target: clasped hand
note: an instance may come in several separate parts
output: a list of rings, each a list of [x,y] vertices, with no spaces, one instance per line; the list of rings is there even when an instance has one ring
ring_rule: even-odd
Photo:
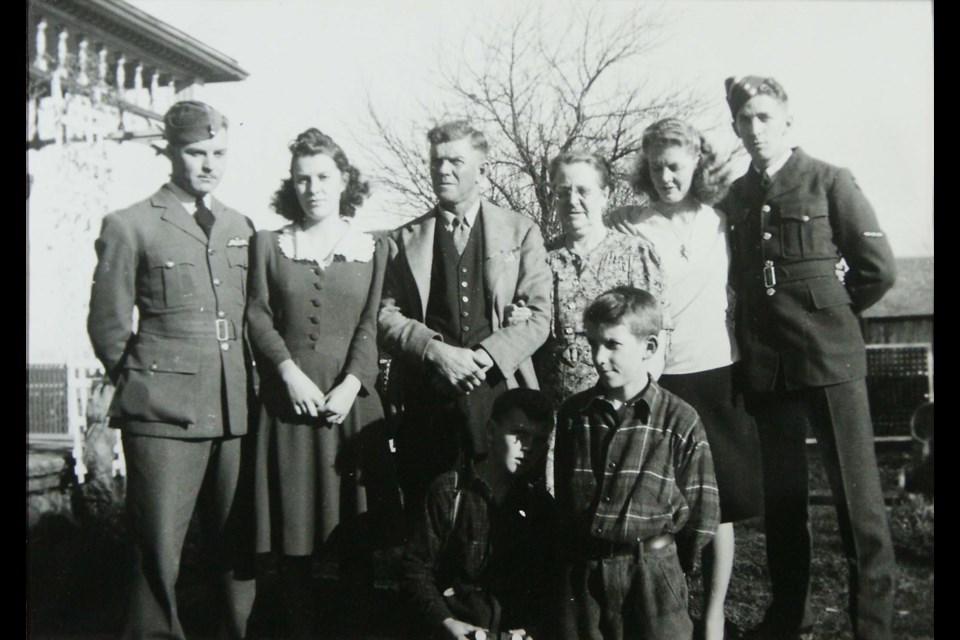
[[[479,387],[486,378],[486,373],[494,364],[489,354],[483,348],[471,349],[452,346],[434,339],[428,346],[425,354],[425,358],[444,385],[459,394],[465,394]]]
[[[285,384],[296,415],[310,416],[316,418],[324,418],[329,425],[342,423],[357,397],[360,386],[359,381],[355,376],[348,374],[342,382],[331,389],[328,394],[324,394],[316,384],[291,360],[286,360],[277,368]]]

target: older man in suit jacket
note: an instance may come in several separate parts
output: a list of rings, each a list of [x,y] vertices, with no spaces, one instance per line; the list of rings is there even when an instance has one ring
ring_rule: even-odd
[[[381,344],[396,357],[392,379],[401,410],[396,439],[398,473],[409,515],[420,506],[428,482],[467,457],[481,457],[487,448],[489,415],[494,399],[505,389],[519,386],[538,388],[530,357],[548,338],[550,274],[538,225],[521,215],[496,206],[480,197],[480,181],[487,171],[487,143],[482,133],[463,120],[440,124],[429,132],[431,177],[439,205],[393,233],[379,319]],[[522,299],[531,310],[530,321],[504,327],[504,307]]]
[[[128,472],[126,507],[135,556],[135,573],[124,638],[185,638],[177,613],[175,590],[183,544],[196,503],[209,547],[208,558],[219,571],[224,605],[223,636],[243,638],[253,600],[251,484],[245,469],[249,454],[243,450],[248,424],[248,404],[253,398],[250,360],[243,329],[249,239],[255,230],[250,220],[211,197],[226,165],[227,119],[205,103],[186,101],[173,105],[165,116],[166,153],[172,164],[171,181],[146,200],[105,216],[96,246],[98,257],[91,297],[88,330],[96,354],[117,387],[109,412],[112,427],[121,429]],[[133,309],[139,312],[138,326],[134,332]]]
[[[810,631],[813,619],[810,603],[811,542],[807,500],[806,438],[809,430],[817,438],[837,507],[841,536],[850,569],[850,616],[857,639],[890,639],[895,572],[893,552],[874,451],[873,434],[865,384],[866,362],[863,338],[855,315],[878,301],[894,282],[894,255],[870,205],[849,172],[813,158],[786,142],[791,122],[786,93],[774,79],[751,76],[727,79],[727,95],[735,131],[753,160],[750,170],[735,182],[720,208],[727,212],[732,252],[731,281],[738,293],[736,331],[742,355],[739,378],[748,409],[757,419],[764,471],[767,554],[774,596],[762,625],[751,634],[755,638],[800,638]],[[835,265],[842,257],[850,268],[841,284],[835,274]]]

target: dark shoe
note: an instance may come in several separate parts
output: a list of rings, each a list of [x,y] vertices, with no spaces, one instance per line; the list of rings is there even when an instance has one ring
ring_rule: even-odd
[[[804,629],[797,631],[787,631],[764,622],[750,630],[743,633],[740,637],[743,640],[813,640],[813,634],[810,629]]]
[[[743,636],[743,630],[737,625],[728,619],[725,619],[724,626],[724,633],[723,640],[742,640]],[[705,640],[705,626],[702,619],[695,622],[693,640]]]
[[[744,632],[739,626],[728,619],[725,619],[724,628],[724,640],[742,640]]]

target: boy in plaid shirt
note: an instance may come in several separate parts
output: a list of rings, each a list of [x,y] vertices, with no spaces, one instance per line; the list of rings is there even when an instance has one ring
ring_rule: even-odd
[[[657,301],[646,291],[623,285],[599,295],[584,311],[584,325],[599,378],[597,386],[568,398],[560,409],[557,426],[555,471],[557,504],[562,516],[563,581],[563,638],[574,640],[609,640],[627,638],[678,640],[692,637],[693,627],[687,608],[688,593],[684,573],[692,570],[697,552],[710,541],[718,526],[719,504],[711,455],[700,420],[692,406],[658,386],[648,373],[649,360],[657,350],[663,315]]]

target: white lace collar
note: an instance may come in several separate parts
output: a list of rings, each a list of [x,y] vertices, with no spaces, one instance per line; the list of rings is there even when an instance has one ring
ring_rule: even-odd
[[[277,242],[282,253],[291,260],[315,263],[322,268],[333,262],[367,262],[372,258],[375,250],[375,243],[372,236],[353,227],[346,218],[347,228],[328,256],[322,256],[317,253],[315,244],[308,240],[305,233],[298,224],[292,223],[280,229]]]

